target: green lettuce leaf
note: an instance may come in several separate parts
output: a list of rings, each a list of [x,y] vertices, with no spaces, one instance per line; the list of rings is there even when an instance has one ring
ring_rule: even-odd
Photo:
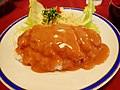
[[[96,10],[92,0],[88,0],[88,6],[86,6],[83,12],[83,17],[85,17],[81,20],[80,25],[83,25],[91,29],[97,31],[95,32],[100,33],[100,31],[97,25],[92,22],[92,15]]]
[[[42,10],[44,10],[44,9],[43,5],[36,0],[29,0],[29,9],[30,7],[29,12],[26,22],[25,20],[25,23],[27,26],[21,28],[22,31],[24,31],[24,30],[32,28],[33,26],[38,24],[42,24],[42,20],[43,18],[42,14]]]
[[[27,20],[25,21],[26,25],[25,27],[21,27],[21,30],[24,31],[30,29],[35,25],[42,24],[43,22],[43,18],[42,11],[45,10],[45,9],[41,3],[40,3],[36,0],[29,0],[29,4],[30,2],[29,6],[30,8]],[[96,24],[95,25],[92,21],[92,14],[96,11],[95,8],[95,7],[92,0],[89,0],[88,5],[89,6],[86,6],[83,13],[81,23],[80,21],[80,25],[83,25],[91,29],[97,31],[95,32],[100,33],[99,29]]]
[[[30,4],[30,6],[29,4],[30,9],[28,17],[26,21],[26,24],[30,26],[33,26],[37,24],[41,24],[42,22],[43,17],[42,14],[42,10],[44,10],[44,9],[43,5],[35,0],[29,0]]]

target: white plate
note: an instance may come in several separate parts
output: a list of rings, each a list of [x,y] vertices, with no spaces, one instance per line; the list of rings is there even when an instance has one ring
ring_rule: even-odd
[[[100,65],[96,65],[93,69],[89,70],[85,70],[81,69],[76,71],[65,72],[61,72],[43,73],[38,73],[31,71],[31,69],[23,65],[15,59],[15,49],[14,45],[15,43],[14,38],[17,28],[21,27],[21,26],[25,25],[24,23],[27,17],[28,16],[25,16],[21,18],[16,21],[6,29],[3,33],[0,38],[1,43],[0,44],[0,61],[1,69],[0,73],[1,77],[1,81],[9,88],[11,89],[11,88],[19,90],[23,89],[34,90],[71,90],[86,89],[84,90],[93,89],[97,89],[104,85],[105,84],[115,75],[119,68],[120,58],[120,54],[119,49],[120,49],[119,45],[120,41],[120,35],[116,28],[107,20],[99,15],[95,14],[93,16],[93,22],[97,24],[100,29],[102,40],[105,43],[109,46],[110,50],[110,54],[106,62]],[[67,8],[67,10],[71,10],[71,12],[81,13],[83,11],[81,11],[77,9],[71,9]]]

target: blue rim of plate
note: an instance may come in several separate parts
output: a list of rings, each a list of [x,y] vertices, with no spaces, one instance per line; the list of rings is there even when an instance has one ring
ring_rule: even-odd
[[[112,75],[116,70],[119,66],[120,60],[120,51],[118,52],[118,56],[115,63],[111,69],[106,75],[96,82],[82,89],[83,90],[90,90],[98,86],[104,82],[109,78],[111,77],[109,76],[113,76]],[[0,68],[0,75],[3,81],[7,84],[14,89],[19,90],[23,90],[23,88],[15,84],[8,79],[2,71]],[[92,15],[94,15],[99,18],[106,22],[113,30],[117,37],[119,43],[120,43],[120,36],[117,30],[113,24],[108,21],[108,20],[101,16],[95,13]],[[21,18],[17,20],[13,23],[6,29],[5,30],[1,35],[0,38],[0,43],[2,39],[7,32],[8,30],[9,32],[10,28],[12,28],[15,24],[24,19],[28,16],[26,15]],[[84,11],[78,8],[64,8],[67,9],[75,10]],[[120,45],[119,44],[119,49],[120,49]]]

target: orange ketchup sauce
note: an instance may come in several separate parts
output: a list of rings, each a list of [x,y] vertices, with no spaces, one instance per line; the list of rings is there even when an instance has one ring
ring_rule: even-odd
[[[77,70],[81,68],[88,70],[93,68],[95,65],[99,64],[104,63],[108,56],[109,56],[109,52],[110,52],[108,47],[106,44],[102,43],[100,35],[98,34],[94,31],[87,28],[83,26],[79,26],[61,25],[55,25],[49,26],[37,25],[32,28],[33,29],[28,30],[21,35],[18,39],[18,48],[17,46],[16,51],[22,58],[22,62],[24,65],[31,66],[31,69],[36,72],[44,72],[63,71],[72,71]]]

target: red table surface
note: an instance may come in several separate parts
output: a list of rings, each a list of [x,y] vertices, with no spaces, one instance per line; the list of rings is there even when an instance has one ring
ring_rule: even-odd
[[[18,0],[18,1],[16,0],[14,3],[16,7],[12,12],[5,16],[1,18],[0,19],[0,34],[11,24],[16,20],[25,15],[28,14],[29,7],[29,3],[28,0]],[[37,0],[43,4],[45,8],[54,7],[52,6],[57,6],[70,7],[84,9],[84,8],[86,5],[86,0]],[[105,85],[101,88],[99,89],[102,90],[120,90],[120,69],[115,76],[114,76],[112,80],[111,80]],[[108,12],[110,0],[103,0],[102,4],[98,6],[96,6],[96,13],[99,14],[109,20],[110,20],[109,15],[109,10]],[[7,90],[9,89],[0,82],[0,90]]]

